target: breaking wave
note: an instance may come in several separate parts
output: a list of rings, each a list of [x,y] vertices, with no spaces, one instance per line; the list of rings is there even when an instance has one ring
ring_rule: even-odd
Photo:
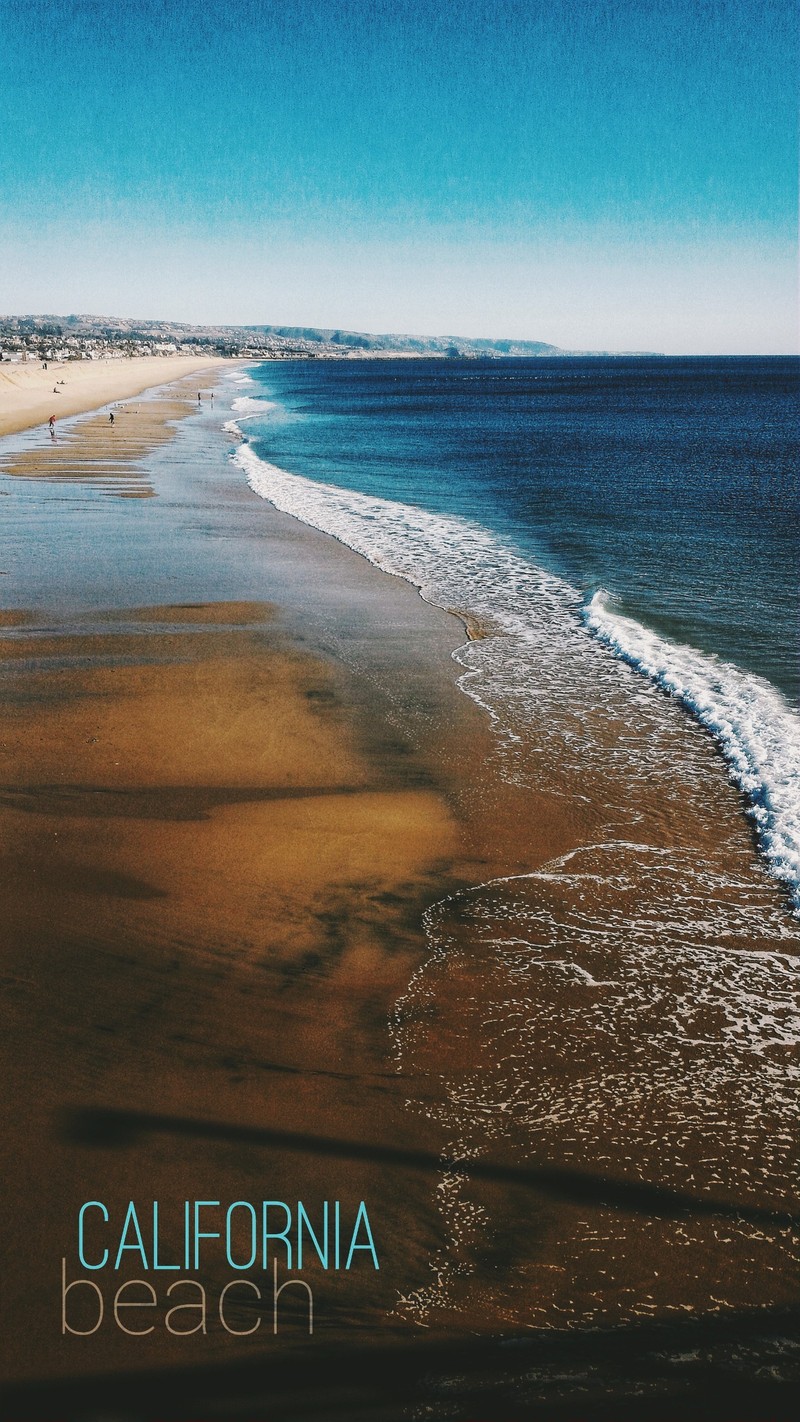
[[[663,706],[640,697],[630,679],[635,672],[671,696],[712,734],[757,828],[759,845],[771,873],[787,887],[795,912],[800,911],[800,718],[770,683],[692,648],[672,643],[637,622],[612,611],[606,594],[597,592],[585,608],[580,593],[566,581],[534,564],[498,535],[472,521],[316,482],[263,461],[247,442],[232,455],[254,491],[280,509],[337,538],[383,570],[412,582],[428,601],[481,626],[488,635],[461,648],[455,656],[464,668],[461,687],[489,712],[505,754],[506,775],[512,779],[524,773],[514,749],[523,737],[540,754],[573,769],[575,792],[591,790],[593,773],[603,773],[605,799],[611,798],[614,764],[637,764],[640,780],[674,781],[674,747],[662,741]],[[581,706],[592,706],[592,717],[581,715]]]

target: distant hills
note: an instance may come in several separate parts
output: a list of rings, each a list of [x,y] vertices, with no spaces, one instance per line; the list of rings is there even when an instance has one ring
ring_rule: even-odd
[[[546,342],[505,339],[418,336],[401,334],[372,334],[339,329],[266,325],[195,325],[184,323],[74,314],[66,316],[42,315],[0,316],[0,358],[17,359],[29,356],[57,360],[147,354],[204,353],[255,359],[387,357],[392,356],[487,358],[657,354],[652,352],[568,351]]]
[[[471,356],[545,356],[564,354],[558,347],[544,342],[451,337],[427,337],[399,334],[373,334],[318,328],[263,326],[243,328],[255,340],[275,338],[321,345],[327,349],[414,355]]]
[[[215,354],[259,358],[390,356],[488,357],[551,356],[565,353],[546,342],[409,336],[400,334],[373,334],[326,328],[275,326],[193,325],[185,323],[87,315],[29,315],[0,317],[0,348],[7,356],[25,351],[53,359],[110,354],[156,354],[205,351]]]

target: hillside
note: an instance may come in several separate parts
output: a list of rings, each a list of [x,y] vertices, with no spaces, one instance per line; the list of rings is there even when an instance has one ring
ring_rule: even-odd
[[[359,356],[527,357],[565,354],[553,345],[534,341],[496,340],[367,333],[309,327],[202,325],[90,315],[32,315],[0,317],[0,351],[5,359],[31,354],[46,360],[140,354],[203,353],[254,358],[343,358]]]

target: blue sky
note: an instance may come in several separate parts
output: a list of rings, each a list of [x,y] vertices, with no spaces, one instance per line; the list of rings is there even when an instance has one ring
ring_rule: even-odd
[[[797,99],[798,21],[794,0],[493,0],[257,0],[139,0],[125,8],[111,0],[0,0],[0,311],[90,311],[204,321],[267,322],[545,339],[567,347],[683,351],[782,351],[796,341]]]

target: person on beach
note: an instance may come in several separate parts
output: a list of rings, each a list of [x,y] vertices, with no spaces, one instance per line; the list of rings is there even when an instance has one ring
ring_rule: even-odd
[[[55,438],[55,416],[51,414],[49,418],[49,430],[51,438]]]
[[[198,404],[201,403],[201,392],[198,392],[197,398]]]
[[[113,427],[114,421],[114,413],[110,411],[109,416],[109,422]]]

